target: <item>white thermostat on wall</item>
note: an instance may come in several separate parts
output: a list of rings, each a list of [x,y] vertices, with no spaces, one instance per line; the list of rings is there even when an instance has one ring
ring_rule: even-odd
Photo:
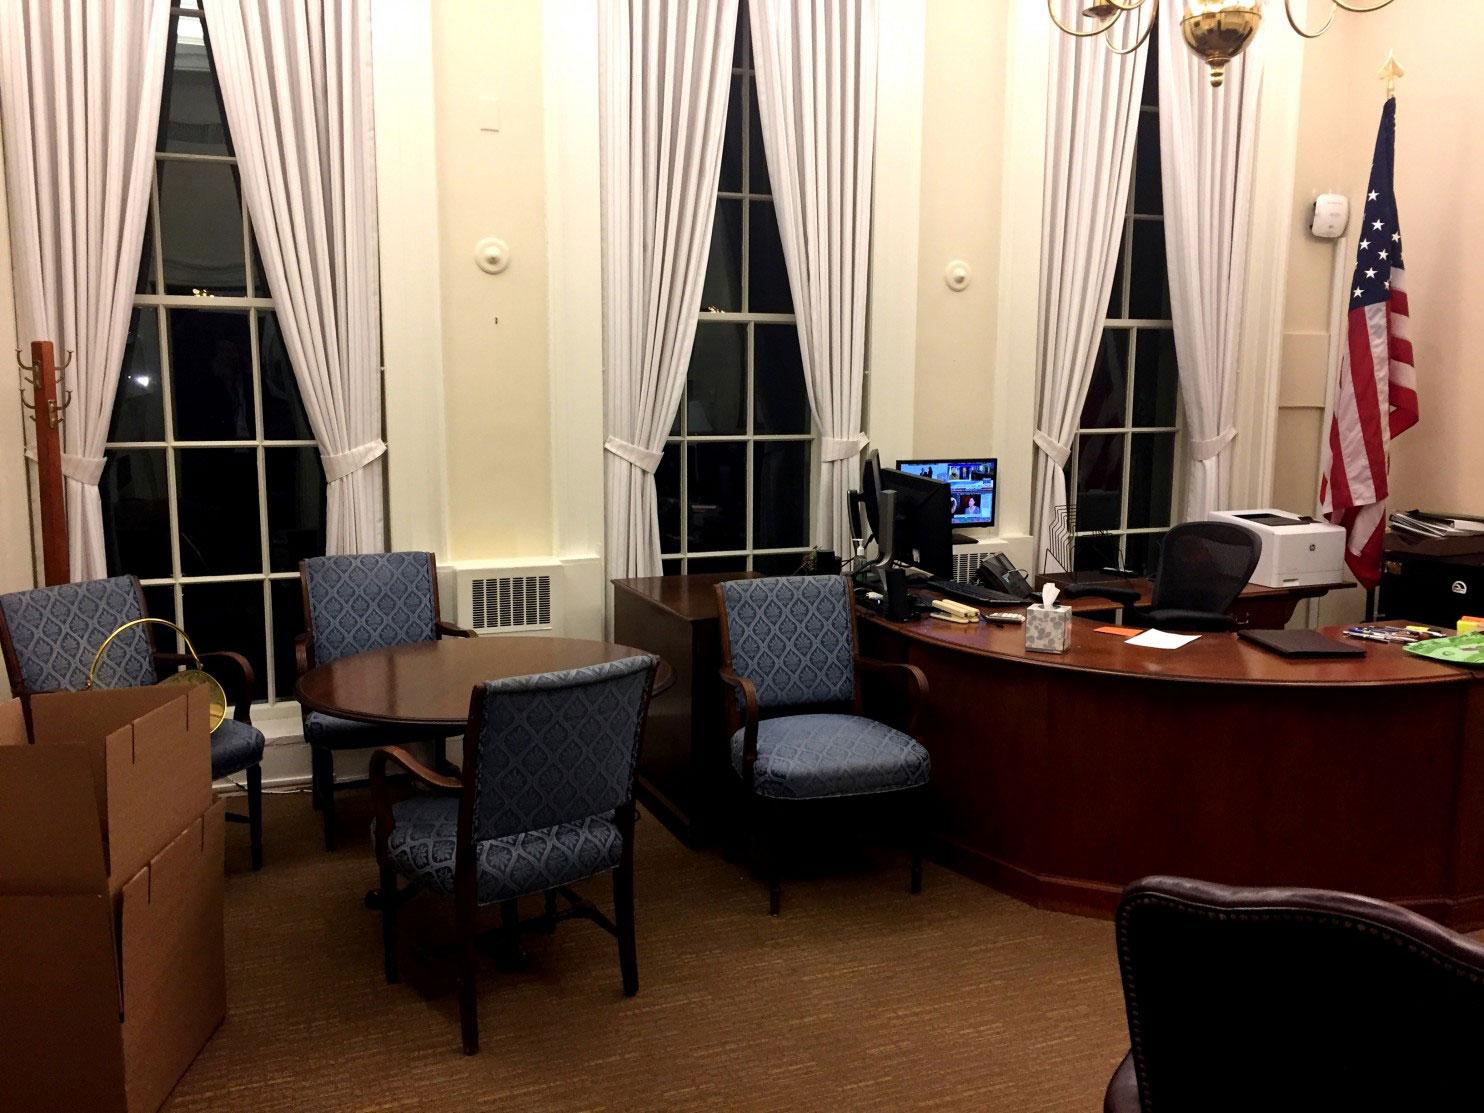
[[[1345,195],[1326,193],[1317,197],[1314,203],[1310,231],[1315,237],[1323,239],[1337,239],[1343,235],[1348,224],[1349,212],[1349,201]]]

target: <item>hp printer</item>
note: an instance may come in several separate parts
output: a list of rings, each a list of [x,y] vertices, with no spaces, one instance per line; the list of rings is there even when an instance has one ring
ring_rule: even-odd
[[[1257,585],[1277,588],[1310,586],[1338,583],[1345,581],[1344,568],[1345,531],[1337,525],[1275,509],[1212,511],[1209,519],[1241,525],[1255,533],[1261,541],[1261,556],[1250,582]]]

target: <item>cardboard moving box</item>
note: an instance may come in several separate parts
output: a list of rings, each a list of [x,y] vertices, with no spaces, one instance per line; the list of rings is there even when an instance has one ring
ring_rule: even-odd
[[[0,1043],[0,1076],[6,1111],[78,1109],[140,1113],[156,1111],[226,1014],[222,907],[225,803],[212,801],[205,696],[164,687],[33,696],[33,745],[28,745],[18,702],[0,706],[0,977],[0,1005],[8,1033]]]

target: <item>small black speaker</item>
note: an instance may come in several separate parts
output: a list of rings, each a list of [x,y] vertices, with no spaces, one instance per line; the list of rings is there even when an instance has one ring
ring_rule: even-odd
[[[886,615],[890,620],[903,622],[911,620],[913,614],[911,597],[908,591],[906,574],[901,568],[888,568],[885,572],[885,605]]]

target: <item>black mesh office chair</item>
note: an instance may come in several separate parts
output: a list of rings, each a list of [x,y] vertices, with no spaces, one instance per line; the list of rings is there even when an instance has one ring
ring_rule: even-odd
[[[1248,582],[1260,557],[1261,542],[1255,533],[1241,526],[1224,522],[1202,521],[1178,524],[1165,535],[1153,576],[1152,600],[1146,608],[1133,606],[1141,594],[1136,588],[1094,583],[1069,585],[1061,592],[1065,598],[1100,597],[1124,606],[1125,621],[1169,630],[1220,631],[1235,629],[1235,621],[1227,612]]]
[[[1393,904],[1325,890],[1237,888],[1171,877],[1149,877],[1127,887],[1117,913],[1117,945],[1132,1047],[1106,1089],[1104,1113],[1355,1110],[1448,1110],[1478,1108],[1484,1085],[1484,946]]]

